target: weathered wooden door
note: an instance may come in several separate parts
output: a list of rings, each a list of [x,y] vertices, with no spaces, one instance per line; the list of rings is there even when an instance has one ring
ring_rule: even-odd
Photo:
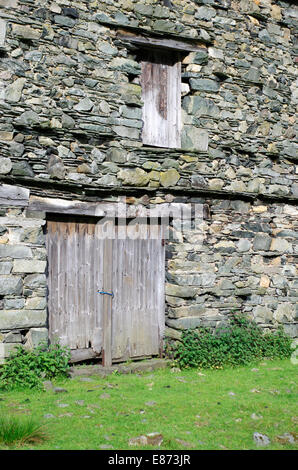
[[[147,59],[142,61],[142,72],[141,77],[143,108],[142,112],[143,121],[142,140],[144,144],[148,145],[171,148],[181,148],[181,63],[177,54],[171,54],[168,52],[160,52],[152,51],[147,53]]]
[[[97,291],[102,283],[104,270],[102,253],[103,249],[103,240],[95,236],[97,227],[94,219],[86,218],[76,218],[70,217],[64,220],[58,217],[52,217],[47,224],[48,277],[48,300],[49,322],[49,332],[52,342],[56,337],[61,344],[69,346],[71,350],[76,352],[80,357],[87,358],[100,353],[102,348],[103,340],[102,314],[103,308],[103,300]]]
[[[93,218],[62,218],[54,216],[48,220],[47,240],[48,258],[48,302],[50,339],[58,338],[61,343],[70,347],[74,360],[82,359],[102,355],[103,362],[107,365],[114,361],[157,355],[160,351],[164,325],[164,285],[165,279],[164,252],[162,226],[144,224],[142,230],[142,238],[138,238],[140,226],[125,226],[124,230],[113,224],[113,238],[103,238],[102,226]]]
[[[162,225],[145,225],[139,226],[121,227],[128,232],[125,239],[119,238],[120,228],[116,227],[116,237],[113,241],[112,287],[114,295],[112,302],[112,359],[125,359],[159,354],[161,345],[161,338],[163,334],[164,316],[164,296],[165,268],[163,236]],[[138,235],[142,231],[140,238],[130,238]]]

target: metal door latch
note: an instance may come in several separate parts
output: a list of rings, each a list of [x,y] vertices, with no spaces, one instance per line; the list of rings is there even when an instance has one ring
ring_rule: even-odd
[[[113,297],[111,298],[114,298],[114,294],[112,291],[111,293],[103,291],[96,291],[102,295],[109,295]]]

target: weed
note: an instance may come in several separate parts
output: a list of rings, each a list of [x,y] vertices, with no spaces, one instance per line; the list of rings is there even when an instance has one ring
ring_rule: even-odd
[[[22,347],[18,347],[15,352],[10,355],[6,362],[2,367],[0,371],[0,389],[27,388],[41,388],[42,379],[51,379],[55,377],[67,376],[69,369],[69,363],[70,353],[68,349],[59,345],[58,343],[48,346],[42,342],[35,350],[27,350]]]
[[[0,442],[8,446],[18,445],[22,445],[26,443],[32,443],[37,444],[42,442],[46,439],[46,435],[42,429],[42,426],[35,420],[32,417],[28,418],[12,416],[11,415],[5,416],[0,415]]]
[[[183,332],[181,343],[174,353],[175,359],[180,367],[194,367],[219,369],[228,366],[233,366],[246,365],[264,358],[272,359],[275,358],[289,358],[292,352],[291,345],[291,338],[288,337],[280,327],[275,333],[270,332],[266,333],[254,322],[249,320],[241,315],[234,315],[231,320],[229,325],[219,328],[214,332],[207,328],[200,328],[197,330],[187,330]]]

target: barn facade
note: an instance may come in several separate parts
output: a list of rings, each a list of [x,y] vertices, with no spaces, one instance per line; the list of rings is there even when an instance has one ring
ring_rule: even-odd
[[[297,238],[298,212],[297,149],[295,123],[298,98],[294,36],[298,14],[295,2],[271,0],[148,0],[136,1],[0,0],[0,358],[2,362],[19,343],[33,348],[42,340],[57,340],[71,348],[74,361],[98,357],[105,363],[162,355],[165,339],[174,343],[179,340],[183,329],[204,326],[216,327],[226,322],[233,312],[242,312],[269,331],[283,325],[289,335],[297,337]]]

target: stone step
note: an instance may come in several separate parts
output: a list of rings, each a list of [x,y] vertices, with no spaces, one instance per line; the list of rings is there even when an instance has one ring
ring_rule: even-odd
[[[77,366],[73,366],[70,370],[70,374],[71,378],[78,377],[83,377],[97,375],[104,377],[110,375],[116,371],[122,374],[126,374],[152,371],[158,369],[165,369],[168,365],[168,361],[165,359],[151,359],[143,361],[138,361],[129,363],[115,364],[110,367],[104,367],[101,365]]]

